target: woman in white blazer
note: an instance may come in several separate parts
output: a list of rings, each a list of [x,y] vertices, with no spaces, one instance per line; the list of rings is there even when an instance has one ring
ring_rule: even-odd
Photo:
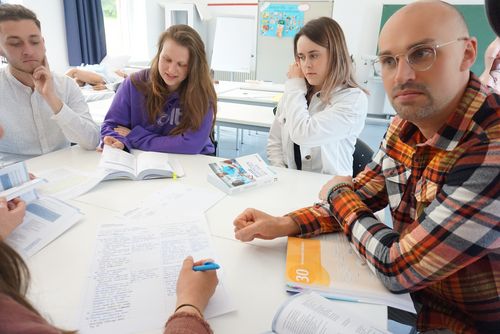
[[[325,16],[308,22],[297,34],[294,39],[294,51],[296,62],[290,65],[284,93],[278,105],[275,119],[271,127],[267,147],[267,154],[271,165],[334,175],[352,175],[354,145],[364,126],[367,110],[367,94],[355,81],[353,67],[342,30],[336,21]]]

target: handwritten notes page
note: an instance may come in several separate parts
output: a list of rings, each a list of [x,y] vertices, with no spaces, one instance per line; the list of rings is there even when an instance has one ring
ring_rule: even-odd
[[[161,331],[168,317],[174,311],[176,300],[176,281],[182,262],[187,255],[192,255],[195,259],[212,258],[218,261],[214,254],[204,217],[200,215],[188,217],[169,217],[164,215],[162,220],[155,218],[142,217],[138,220],[130,221],[122,220],[103,225],[98,233],[94,258],[88,279],[88,284],[80,328],[81,333],[134,333],[157,329]],[[234,310],[228,294],[224,288],[222,271],[218,270],[219,284],[205,312],[207,318],[223,314]]]

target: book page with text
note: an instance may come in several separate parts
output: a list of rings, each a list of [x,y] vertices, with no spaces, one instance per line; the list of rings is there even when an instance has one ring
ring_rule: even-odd
[[[25,162],[19,162],[2,168],[0,170],[0,191],[7,191],[1,196],[8,198],[7,200],[14,198],[11,196],[20,196],[25,202],[29,202],[39,198],[33,188],[27,186],[26,191],[18,188],[22,193],[18,193],[14,188],[19,187],[26,183],[30,181],[29,174]],[[41,180],[33,182],[33,183],[37,183],[41,181]]]
[[[374,327],[360,312],[352,312],[337,304],[312,292],[307,292],[291,297],[279,310],[274,319],[272,328],[275,333],[282,334],[300,334],[304,333],[315,334],[321,334],[325,333],[334,334],[380,334],[389,333],[388,331]]]
[[[129,173],[133,176],[136,176],[136,159],[134,155],[126,152],[122,150],[106,145],[104,145],[99,164],[99,167],[109,170],[114,171],[121,171]]]
[[[139,178],[152,177],[171,177],[174,171],[172,166],[170,165],[169,156],[167,153],[153,152],[142,152],[137,155],[137,162],[136,166],[137,174]]]

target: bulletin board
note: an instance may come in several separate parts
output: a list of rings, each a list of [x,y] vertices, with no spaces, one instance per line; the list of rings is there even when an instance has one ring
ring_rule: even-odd
[[[258,80],[271,81],[277,83],[284,83],[289,65],[294,61],[293,48],[293,39],[295,35],[307,21],[323,16],[332,17],[333,3],[331,0],[313,1],[276,1],[259,1],[257,17],[258,25],[257,29],[256,66],[256,77]]]
[[[471,69],[475,74],[480,75],[484,70],[484,53],[488,45],[492,42],[496,35],[489,25],[486,15],[484,5],[454,5],[464,16],[467,24],[469,28],[470,36],[475,36],[478,40],[478,55],[475,63]],[[390,16],[404,5],[384,5],[383,8],[382,18],[380,27],[381,29]]]

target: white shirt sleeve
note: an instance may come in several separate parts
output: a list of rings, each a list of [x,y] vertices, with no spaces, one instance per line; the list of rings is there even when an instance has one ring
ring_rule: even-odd
[[[327,104],[320,102],[322,104],[316,113],[310,113],[305,96],[306,92],[306,86],[303,79],[291,79],[286,82],[285,86],[284,103],[284,111],[286,119],[284,130],[288,132],[292,140],[299,145],[314,146],[320,146],[334,139],[341,139],[349,136],[360,126],[360,122],[364,123],[364,117],[366,116],[367,102],[366,96],[361,89],[344,89],[332,92],[332,96]]]
[[[281,101],[278,105],[276,114],[272,125],[269,132],[268,141],[266,149],[267,155],[270,165],[280,167],[286,167],[284,156],[284,149],[282,139],[282,125],[279,118],[281,111]]]
[[[88,106],[84,99],[83,95],[77,85],[72,80],[60,79],[59,84],[64,85],[63,91],[65,92],[65,96],[62,96],[63,106],[59,113],[52,116],[59,126],[68,140],[78,144],[85,149],[92,150],[96,148],[100,141],[99,127],[93,120],[89,112]]]

